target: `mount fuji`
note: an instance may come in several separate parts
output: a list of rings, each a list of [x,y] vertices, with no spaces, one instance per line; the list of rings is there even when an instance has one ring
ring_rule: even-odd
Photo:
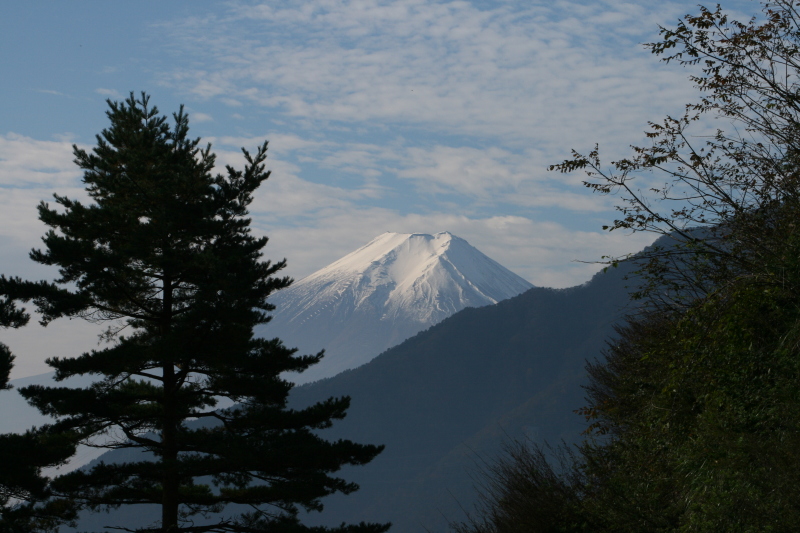
[[[465,308],[490,305],[527,291],[532,285],[479,251],[463,239],[446,232],[433,235],[386,232],[357,250],[275,294],[270,300],[277,306],[271,323],[256,328],[256,336],[280,337],[286,345],[299,348],[301,353],[316,353],[324,348],[326,353],[322,361],[305,372],[286,377],[298,384],[319,380],[362,365],[389,348]]]

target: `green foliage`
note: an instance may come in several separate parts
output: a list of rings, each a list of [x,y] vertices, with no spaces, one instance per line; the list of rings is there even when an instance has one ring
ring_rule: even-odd
[[[612,439],[589,441],[582,449],[589,475],[601,480],[587,508],[602,516],[611,504],[622,521],[642,531],[789,531],[800,519],[797,449],[800,419],[796,414],[800,396],[796,383],[800,375],[800,361],[797,357],[797,330],[800,319],[796,297],[743,280],[693,306],[689,311],[668,317],[650,316],[629,324],[607,354],[607,364],[592,366],[591,409],[595,433],[610,435]]]
[[[14,356],[5,344],[0,343],[0,390],[9,388],[8,383],[11,369],[13,365]]]
[[[485,483],[482,490],[477,516],[469,517],[468,522],[454,525],[455,533],[525,533],[532,531],[555,533],[578,531],[586,526],[580,513],[585,479],[581,472],[572,467],[575,457],[568,448],[564,447],[554,450],[544,447],[534,447],[523,441],[516,441],[506,446],[502,459],[491,466],[484,474]],[[557,469],[552,464],[554,458],[557,463]]]
[[[559,529],[528,520],[528,531],[699,532],[795,531],[800,520],[800,374],[800,240],[796,225],[800,213],[799,138],[800,15],[795,1],[779,0],[764,4],[764,16],[743,24],[729,19],[719,7],[686,17],[675,29],[662,29],[662,41],[649,46],[666,60],[701,69],[692,79],[702,94],[698,103],[687,106],[685,115],[651,125],[649,146],[634,147],[634,156],[602,168],[598,149],[550,168],[564,172],[587,169],[587,187],[601,193],[621,195],[620,217],[606,229],[654,232],[666,236],[660,244],[636,256],[644,282],[640,311],[628,319],[604,354],[603,360],[590,365],[589,405],[582,410],[589,423],[586,438],[570,468],[562,469],[557,482],[570,489],[559,505],[570,502],[571,526]],[[705,116],[724,119],[734,126],[729,133],[721,130],[698,145],[690,127]],[[529,501],[542,501],[551,489],[530,483],[521,493]],[[538,461],[525,476],[532,481],[553,470],[547,462]],[[521,485],[505,470],[499,470],[495,479],[505,490]],[[493,531],[513,531],[492,519]],[[491,502],[502,507],[503,492]],[[519,466],[519,454],[509,459]]]
[[[13,301],[6,299],[0,299],[0,326],[18,328],[27,324],[29,317],[24,310],[17,309],[14,305]]]
[[[29,386],[19,391],[41,412],[58,418],[48,435],[78,434],[83,442],[110,449],[136,449],[146,453],[126,463],[101,464],[54,478],[51,505],[69,501],[78,510],[97,511],[127,505],[157,504],[162,508],[161,522],[141,531],[302,531],[298,510],[322,510],[321,498],[335,492],[350,493],[358,486],[332,475],[344,465],[364,465],[379,453],[382,447],[321,439],[315,432],[346,416],[349,398],[331,398],[300,410],[287,409],[287,397],[292,385],[280,377],[283,372],[301,372],[323,355],[298,356],[278,340],[253,338],[253,327],[269,321],[269,294],[290,284],[289,278],[275,276],[286,264],[261,260],[267,239],[252,236],[247,210],[256,189],[270,175],[265,170],[266,142],[253,155],[243,150],[246,168],[212,176],[216,156],[188,136],[188,119],[181,108],[171,126],[144,94],[138,100],[132,95],[124,103],[109,102],[110,127],[102,132],[92,153],[74,147],[75,161],[82,170],[90,204],[55,195],[56,209],[43,202],[39,207],[39,218],[51,228],[43,238],[44,249],[31,251],[32,260],[59,268],[60,278],[53,283],[0,278],[0,293],[10,301],[33,301],[46,323],[65,315],[108,324],[105,336],[110,346],[75,357],[54,357],[48,360],[58,380],[87,373],[98,379],[88,388]],[[375,524],[338,528],[343,531],[384,531],[388,526]],[[225,511],[231,503],[249,507],[250,513]],[[237,402],[232,408],[216,409],[220,398]]]

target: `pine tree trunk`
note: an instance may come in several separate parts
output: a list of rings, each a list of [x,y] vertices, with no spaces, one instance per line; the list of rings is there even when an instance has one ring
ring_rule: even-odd
[[[179,485],[177,471],[177,460],[176,423],[174,399],[174,367],[169,363],[163,368],[165,385],[164,390],[165,395],[164,402],[164,425],[162,433],[162,463],[164,467],[162,508],[162,528],[165,533],[177,529],[178,519],[178,497]]]
[[[162,504],[162,532],[178,531],[178,503],[179,484],[177,466],[178,447],[177,442],[177,412],[175,403],[176,389],[174,362],[168,359],[163,365],[164,417],[164,423],[162,431],[162,464],[164,468]],[[171,279],[164,277],[162,335],[168,335],[171,325],[172,303],[172,288]]]

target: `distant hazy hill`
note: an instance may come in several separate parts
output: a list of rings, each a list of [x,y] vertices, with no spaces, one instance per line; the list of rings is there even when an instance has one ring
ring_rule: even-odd
[[[394,522],[393,532],[446,531],[448,520],[463,518],[459,507],[471,508],[475,495],[470,472],[475,472],[476,463],[492,459],[505,439],[524,437],[552,442],[576,440],[584,422],[572,411],[584,405],[585,361],[597,358],[605,342],[613,333],[612,325],[626,313],[628,299],[623,276],[630,267],[626,265],[597,276],[583,286],[560,290],[536,288],[492,306],[465,309],[356,369],[319,382],[296,388],[291,399],[297,407],[331,396],[351,395],[352,405],[347,418],[324,432],[324,436],[386,445],[386,450],[371,464],[343,472],[344,476],[361,484],[361,490],[351,496],[327,498],[324,513],[307,516],[307,522],[332,525],[363,520]],[[118,511],[129,528],[155,520],[157,509],[131,508]],[[112,517],[102,514],[89,517],[82,523],[83,530],[99,530],[99,525],[112,523]],[[107,454],[104,460],[124,460],[124,455]]]
[[[418,234],[384,233],[364,246],[274,295],[270,301],[277,306],[273,321],[256,329],[256,335],[281,338],[286,345],[299,348],[302,353],[316,353],[324,348],[327,354],[322,362],[300,375],[290,376],[294,382],[303,383],[333,376],[344,370],[360,366],[387,349],[465,308],[494,304],[530,289],[532,285],[474,248],[466,241],[447,232],[432,235]]]

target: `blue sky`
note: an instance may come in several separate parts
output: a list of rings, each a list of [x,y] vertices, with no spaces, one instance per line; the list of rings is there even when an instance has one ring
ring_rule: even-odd
[[[628,153],[628,145],[641,142],[647,121],[682,112],[683,105],[697,99],[686,70],[659,62],[641,44],[657,39],[659,25],[673,26],[681,15],[698,11],[694,1],[611,0],[455,1],[401,0],[393,2],[312,0],[301,2],[17,2],[6,5],[0,27],[3,79],[0,90],[0,273],[38,277],[50,274],[26,259],[45,229],[36,219],[35,205],[55,192],[81,198],[80,175],[72,164],[71,143],[90,148],[105,122],[106,98],[122,99],[131,91],[147,91],[163,113],[173,113],[182,102],[190,113],[192,133],[212,142],[220,162],[241,166],[239,147],[253,148],[268,138],[272,176],[259,192],[252,208],[255,231],[269,236],[268,257],[289,259],[288,275],[302,278],[386,231],[435,233],[447,229],[538,286],[566,287],[584,282],[600,267],[580,262],[636,251],[653,240],[647,235],[604,234],[599,227],[613,219],[614,199],[593,195],[581,186],[581,177],[546,172],[546,166],[568,157],[571,148],[586,152],[598,141],[607,161]],[[85,326],[69,323],[2,333],[19,357],[16,377],[45,371],[41,356],[53,342],[86,347]],[[738,0],[724,6],[749,15],[758,12],[758,3]]]

